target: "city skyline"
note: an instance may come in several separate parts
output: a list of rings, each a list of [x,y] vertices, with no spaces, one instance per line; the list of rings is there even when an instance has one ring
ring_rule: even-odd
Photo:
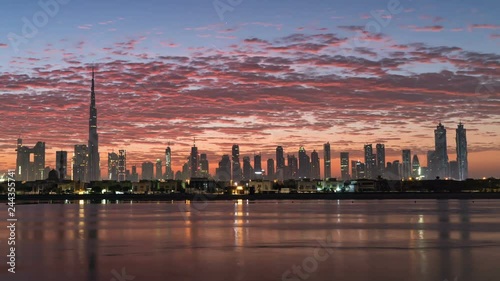
[[[107,174],[106,155],[113,150],[127,150],[127,166],[140,166],[146,161],[166,160],[165,148],[172,148],[172,172],[180,171],[189,154],[195,136],[200,152],[208,154],[211,174],[223,154],[230,154],[233,143],[240,146],[240,168],[244,157],[260,153],[264,162],[274,157],[276,146],[284,146],[284,156],[297,153],[302,144],[309,153],[315,150],[320,154],[320,174],[324,174],[323,149],[325,143],[330,143],[332,177],[340,177],[340,151],[350,152],[349,159],[365,161],[364,144],[384,144],[387,161],[401,160],[401,150],[407,149],[418,156],[420,163],[426,163],[428,151],[436,149],[432,131],[440,121],[446,128],[448,161],[456,161],[455,126],[463,122],[467,128],[469,177],[500,177],[500,144],[498,140],[500,129],[498,26],[494,11],[499,4],[482,1],[470,5],[463,3],[452,6],[446,3],[400,1],[400,7],[390,9],[387,4],[363,1],[332,7],[331,3],[305,3],[290,0],[290,9],[276,3],[261,4],[245,1],[221,17],[210,1],[205,3],[190,0],[192,17],[179,17],[184,4],[168,5],[154,0],[156,25],[136,20],[146,4],[130,2],[110,12],[103,8],[111,3],[69,1],[48,17],[48,23],[36,29],[38,33],[24,42],[8,40],[13,36],[0,37],[0,80],[1,124],[5,131],[0,140],[0,172],[16,166],[16,140],[20,138],[31,147],[40,141],[46,144],[46,164],[56,168],[56,151],[73,151],[74,144],[91,146],[86,123],[88,119],[90,66],[96,65],[96,106],[99,111],[99,148],[101,175]],[[24,0],[5,4],[13,11],[0,28],[3,34],[22,34],[25,17],[29,22],[37,11],[46,11],[40,6]],[[74,14],[98,10],[83,21]],[[368,32],[378,26],[378,33]],[[373,146],[371,155],[377,155]]]

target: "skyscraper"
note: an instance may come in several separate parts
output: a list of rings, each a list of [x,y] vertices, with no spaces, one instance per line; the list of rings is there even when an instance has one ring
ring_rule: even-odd
[[[110,152],[112,153],[108,153],[108,179],[110,180],[117,181],[118,179],[118,155],[114,152]]]
[[[282,168],[285,166],[284,150],[282,146],[277,146],[276,151],[276,165],[277,169]]]
[[[324,179],[331,178],[331,148],[329,143],[328,141],[325,145],[324,143]]]
[[[295,155],[287,155],[288,172],[286,176],[285,174],[285,179],[297,179],[298,175],[298,161]]]
[[[219,162],[219,166],[216,170],[216,177],[218,181],[230,181],[231,179],[231,160],[229,156],[230,155],[223,155],[221,161]]]
[[[449,167],[447,149],[446,130],[440,122],[434,132],[435,136],[435,159],[436,163],[435,164],[436,172],[435,174],[441,178],[445,178],[448,177],[448,173]]]
[[[239,149],[239,145],[235,144],[232,147],[232,180],[236,182],[237,182],[241,181],[242,177],[242,172],[240,163],[239,158],[240,153]]]
[[[34,148],[33,147],[34,161],[34,166],[35,180],[45,180],[48,176],[48,175],[45,171],[45,142],[37,142]]]
[[[340,155],[340,161],[341,177],[343,180],[347,180],[350,179],[349,170],[349,153],[347,152],[341,152]]]
[[[173,179],[174,177],[173,171],[172,168],[172,156],[171,151],[170,144],[169,142],[168,146],[165,151],[166,165],[165,178],[168,179]]]
[[[364,174],[365,178],[373,178],[375,173],[376,163],[375,155],[373,153],[373,149],[372,144],[368,144],[364,146],[365,164],[364,162],[365,172]]]
[[[412,177],[417,178],[421,177],[421,167],[420,165],[418,156],[416,154],[413,156],[412,163]]]
[[[253,177],[254,173],[253,169],[251,165],[250,158],[249,156],[244,156],[243,159],[243,179],[246,180],[251,180]]]
[[[155,168],[156,175],[155,179],[159,180],[163,178],[163,168],[161,159],[157,159],[156,161]]]
[[[314,149],[313,152],[311,154],[311,170],[310,175],[312,179],[319,179],[321,178],[320,171],[320,165],[319,154]]]
[[[376,165],[377,175],[375,176],[379,176],[383,177],[385,172],[386,157],[385,156],[385,145],[383,144],[377,144],[376,147]]]
[[[269,158],[267,161],[267,178],[268,180],[272,180],[275,179],[274,161],[272,158]]]
[[[91,96],[90,110],[89,125],[89,129],[88,152],[88,181],[98,181],[101,179],[100,174],[100,162],[98,146],[97,121],[97,113],[95,96],[94,85],[94,69],[92,66]]]
[[[201,154],[200,155],[200,176],[203,177],[208,177],[209,175],[209,162],[207,156],[207,154],[203,153]]]
[[[461,122],[460,122],[456,131],[456,148],[458,168],[458,180],[464,180],[468,178],[468,156],[467,147],[466,130]]]
[[[260,154],[255,154],[254,157],[254,179],[262,179],[262,172],[263,174],[262,167],[262,158]]]
[[[73,181],[87,182],[88,180],[87,174],[88,172],[88,149],[86,145],[75,145],[74,147],[73,166]]]
[[[430,180],[435,178],[436,176],[436,170],[437,170],[436,166],[435,155],[435,151],[433,150],[427,152],[427,173],[425,176]]]
[[[402,178],[407,179],[408,179],[411,177],[412,173],[411,156],[411,151],[408,149],[404,149],[406,150],[402,150],[402,175],[401,173]]]
[[[119,150],[118,159],[118,181],[124,181],[127,179],[126,160],[126,151],[124,150]]]
[[[310,178],[311,169],[310,158],[307,154],[306,149],[302,146],[301,146],[298,153],[299,157],[298,158],[299,162],[298,175],[299,178]]]
[[[189,160],[190,164],[190,177],[192,178],[194,177],[198,177],[199,159],[198,150],[194,141]]]
[[[22,145],[22,139],[18,139],[17,143],[16,176],[17,180],[27,181],[42,180],[46,179],[48,176],[45,165],[45,142],[37,142],[33,149]],[[31,154],[33,154],[33,163],[31,160]]]
[[[16,163],[16,180],[19,181],[29,181],[34,180],[30,178],[32,171],[30,163],[30,157],[31,151],[32,150],[27,147],[22,145],[22,140],[20,137],[17,141],[17,146],[16,150],[17,154]]]
[[[142,165],[142,180],[153,180],[154,178],[154,165],[153,163],[148,161],[149,162],[143,162]]]
[[[67,151],[57,151],[56,154],[56,170],[58,173],[60,181],[61,180],[63,180],[67,178]]]

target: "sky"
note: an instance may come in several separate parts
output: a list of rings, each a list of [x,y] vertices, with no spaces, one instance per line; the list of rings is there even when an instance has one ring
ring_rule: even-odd
[[[178,170],[186,160],[195,137],[199,153],[207,153],[212,174],[223,154],[231,154],[231,145],[240,144],[241,156],[261,153],[264,161],[275,156],[275,146],[282,145],[286,154],[297,154],[302,144],[308,153],[317,150],[322,158],[323,143],[330,142],[333,156],[332,176],[340,176],[339,153],[348,150],[352,160],[363,159],[363,144],[385,143],[388,161],[401,160],[401,149],[410,149],[425,164],[427,151],[434,148],[433,131],[440,121],[447,129],[449,159],[455,161],[455,129],[461,121],[467,130],[470,177],[500,176],[500,2],[487,0],[467,1],[392,0],[388,1],[351,0],[328,1],[198,0],[173,1],[153,0],[142,1],[120,0],[2,0],[4,14],[0,19],[0,162],[0,171],[15,168],[16,140],[21,137],[25,145],[34,146],[37,141],[47,142],[46,164],[55,167],[55,150],[67,150],[72,154],[74,144],[87,144],[90,95],[91,64],[96,66],[96,95],[102,175],[106,174],[107,153],[126,149],[128,167],[164,157],[165,147],[171,142],[174,170]]]

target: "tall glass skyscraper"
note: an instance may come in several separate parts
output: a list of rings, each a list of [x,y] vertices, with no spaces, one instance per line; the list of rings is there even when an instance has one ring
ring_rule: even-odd
[[[324,144],[324,179],[331,178],[331,148],[329,142]]]
[[[468,158],[466,133],[466,129],[465,129],[463,124],[460,122],[457,129],[456,130],[456,148],[458,168],[458,172],[459,180],[464,180],[468,178]]]
[[[435,159],[434,167],[436,168],[435,175],[441,177],[439,178],[444,178],[448,177],[448,173],[449,167],[447,150],[446,129],[440,122],[434,132],[435,136],[435,148],[434,161]]]

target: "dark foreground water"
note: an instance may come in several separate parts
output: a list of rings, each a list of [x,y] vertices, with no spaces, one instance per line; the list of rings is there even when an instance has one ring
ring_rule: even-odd
[[[460,201],[456,200],[315,201],[232,202],[150,203],[90,204],[86,203],[21,205],[16,206],[16,274],[7,272],[7,205],[0,212],[0,247],[1,251],[0,280],[67,281],[99,280],[108,281],[201,280],[207,281],[234,280],[333,280],[357,281],[376,280],[384,281],[421,280],[429,281],[500,280],[500,200]]]

